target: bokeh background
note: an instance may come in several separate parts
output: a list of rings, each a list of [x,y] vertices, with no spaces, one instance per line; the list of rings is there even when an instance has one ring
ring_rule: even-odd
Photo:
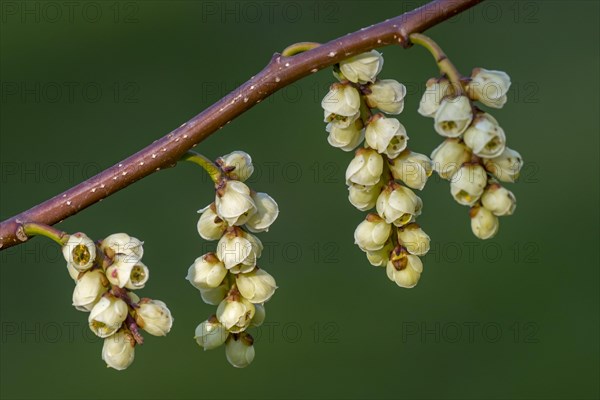
[[[57,247],[41,238],[0,253],[1,344],[1,398],[464,398],[597,398],[599,394],[599,281],[598,220],[599,100],[598,1],[557,1],[490,1],[429,31],[465,75],[475,66],[508,71],[514,81],[508,104],[494,113],[507,133],[509,146],[520,151],[527,162],[519,182],[509,186],[519,199],[516,215],[501,220],[501,231],[492,241],[480,242],[470,232],[468,210],[452,201],[447,182],[433,178],[422,193],[424,212],[419,221],[434,241],[419,286],[410,290],[398,288],[353,245],[353,231],[364,215],[349,204],[343,177],[350,155],[327,145],[320,102],[333,78],[329,70],[315,74],[272,96],[199,145],[198,150],[213,158],[239,148],[251,153],[258,169],[250,182],[255,190],[268,192],[280,203],[281,215],[269,233],[259,235],[267,247],[260,264],[277,278],[279,289],[267,306],[267,324],[255,331],[257,357],[251,367],[239,371],[228,365],[222,348],[205,353],[192,341],[195,326],[214,312],[184,278],[192,261],[212,247],[196,235],[197,210],[213,199],[211,184],[198,167],[186,164],[154,174],[59,225],[64,231],[83,231],[97,239],[121,230],[143,239],[152,277],[141,295],[165,300],[175,315],[175,326],[167,338],[148,337],[126,373],[107,369],[100,358],[102,343],[87,331],[87,316],[70,306],[73,285]],[[198,1],[76,1],[72,2],[2,1],[0,34],[1,98],[1,215],[2,220],[54,195],[122,159],[170,131],[259,71],[274,53],[297,41],[326,41],[417,7],[422,1],[292,1],[288,2]],[[423,49],[384,48],[385,65],[381,76],[405,82],[409,92],[401,122],[408,128],[411,149],[428,154],[442,140],[416,111],[425,81],[438,72],[429,54]]]

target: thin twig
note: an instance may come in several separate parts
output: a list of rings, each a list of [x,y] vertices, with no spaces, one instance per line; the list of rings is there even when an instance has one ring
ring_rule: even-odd
[[[394,18],[341,37],[296,55],[288,57],[275,53],[266,67],[243,85],[170,133],[126,159],[66,191],[18,215],[8,219],[0,224],[0,250],[22,243],[26,238],[16,235],[26,221],[53,225],[69,217],[141,179],[161,169],[174,166],[185,153],[207,137],[225,126],[229,122],[278,90],[302,78],[357,54],[393,44],[407,47],[411,45],[408,35],[423,31],[477,4],[484,0],[436,0],[417,9]]]

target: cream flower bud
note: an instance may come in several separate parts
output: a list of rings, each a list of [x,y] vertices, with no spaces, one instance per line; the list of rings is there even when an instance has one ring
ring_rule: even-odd
[[[66,261],[79,271],[84,271],[92,267],[93,264],[96,257],[96,247],[93,241],[88,236],[83,233],[76,233],[69,236],[67,243],[62,248],[63,255]]]
[[[498,232],[499,226],[499,220],[491,211],[484,207],[476,206],[470,209],[471,226],[473,234],[477,237],[484,240],[492,238]]]
[[[433,168],[441,178],[449,180],[462,165],[462,164],[471,160],[472,156],[471,150],[458,138],[448,138],[443,142],[432,152],[431,157],[433,165]]]
[[[374,266],[386,266],[387,262],[389,261],[390,255],[394,247],[391,241],[388,241],[381,249],[374,251],[367,251],[366,253],[368,261]]]
[[[469,100],[465,95],[452,98],[447,97],[443,99],[435,115],[434,129],[441,135],[447,137],[458,137],[468,128],[473,118],[472,108]]]
[[[253,305],[255,305],[255,314],[251,321],[249,327],[257,327],[261,326],[264,322],[266,317],[266,313],[265,308],[263,304],[257,304],[259,303]]]
[[[381,181],[374,185],[370,186],[351,184],[348,186],[349,193],[348,197],[351,204],[355,207],[361,211],[366,211],[375,207],[377,199],[380,193],[383,186]]]
[[[123,330],[121,330],[113,335],[104,339],[104,342],[102,352],[102,359],[108,366],[117,370],[123,370],[129,367],[133,363],[135,355],[135,341],[131,335],[131,334]]]
[[[194,263],[189,267],[186,279],[195,287],[198,289],[202,289],[215,288],[221,285],[227,273],[225,266],[214,253],[209,253],[197,258]]]
[[[425,117],[434,117],[438,109],[443,98],[452,94],[452,87],[447,79],[440,79],[432,78],[427,81],[426,85],[426,89],[420,101],[418,112]]]
[[[144,299],[140,302],[139,306],[136,310],[136,324],[150,334],[156,336],[166,336],[170,331],[174,321],[170,311],[165,303],[159,300]]]
[[[484,190],[487,184],[487,175],[485,170],[481,165],[466,163],[458,170],[452,178],[450,186],[452,195],[459,204],[472,206],[478,201]]]
[[[391,225],[385,221],[381,217],[376,214],[368,214],[365,219],[359,224],[354,233],[355,244],[357,244],[362,251],[375,251],[383,248],[391,234]]]
[[[405,247],[409,254],[419,256],[424,256],[430,249],[430,237],[422,230],[418,224],[414,223],[411,223],[407,225],[398,228],[397,233],[400,244]]]
[[[111,258],[118,254],[121,255],[130,256],[139,259],[143,257],[144,250],[143,249],[143,244],[140,240],[125,233],[116,233],[108,236],[101,242],[101,249]]]
[[[420,215],[422,207],[422,201],[412,190],[394,182],[390,182],[384,189],[378,197],[376,208],[379,215],[388,223],[392,223],[397,226],[402,226],[412,222],[413,218]]]
[[[224,220],[230,225],[244,225],[250,217],[256,212],[256,206],[250,195],[250,189],[242,182],[234,180],[228,180],[218,189],[215,202],[217,215]]]
[[[253,345],[253,337],[246,333],[243,333],[239,335],[233,335],[227,340],[225,348],[227,360],[233,366],[237,368],[245,368],[252,362],[255,356],[255,351]]]
[[[504,151],[506,140],[504,131],[499,125],[497,121],[490,115],[486,113],[479,113],[475,118],[471,126],[464,133],[464,143],[473,150],[473,153],[480,157],[491,158],[498,156]]]
[[[349,186],[351,183],[370,186],[376,184],[380,181],[383,171],[383,158],[375,150],[362,148],[357,150],[355,156],[348,166],[346,172],[346,182]]]
[[[507,100],[507,93],[511,85],[511,81],[509,75],[502,71],[487,70],[482,68],[475,68],[472,72],[470,81],[467,88],[469,94],[474,100],[478,100],[485,105],[494,108],[502,108]]]
[[[210,205],[198,211],[201,215],[197,224],[197,229],[200,236],[206,240],[218,240],[224,233],[228,226],[226,222],[217,215],[215,202],[210,204]]]
[[[218,306],[216,314],[218,320],[229,332],[238,333],[246,329],[249,325],[255,313],[255,308],[253,304],[243,297],[236,293],[234,293],[223,300]]]
[[[397,115],[403,111],[404,105],[404,98],[406,94],[406,86],[393,79],[377,80],[375,83],[368,86],[370,92],[366,96],[367,105],[371,108],[376,108],[385,113]]]
[[[376,114],[367,125],[365,135],[366,143],[372,148],[376,150],[380,153],[384,153],[390,158],[394,158],[406,148],[408,139],[405,127],[395,118],[387,118],[380,114]]]
[[[256,267],[255,269],[247,273],[241,273],[236,275],[236,282],[237,288],[243,297],[252,303],[263,303],[269,300],[272,296],[277,288],[275,280],[270,274],[263,270]]]
[[[361,143],[364,138],[364,130],[362,127],[362,120],[358,119],[352,122],[346,127],[341,126],[338,124],[330,123],[326,125],[326,130],[329,134],[327,139],[330,145],[334,147],[339,148],[344,151],[348,152],[353,150]]]
[[[140,289],[144,287],[149,278],[149,271],[148,267],[136,258],[131,256],[116,256],[114,263],[109,266],[106,271],[106,276],[111,284],[116,285],[122,288],[125,287],[134,290]]]
[[[384,60],[381,54],[375,50],[373,50],[349,58],[340,62],[339,64],[340,70],[344,77],[350,81],[356,83],[364,84],[369,82],[373,82],[382,69]]]
[[[231,229],[218,241],[216,252],[217,256],[223,263],[228,271],[239,265],[242,265],[232,272],[237,273],[241,267],[242,272],[246,272],[254,268],[258,257],[257,250],[251,241],[246,238],[240,230],[236,229]]]
[[[110,295],[106,295],[99,300],[92,309],[88,319],[90,329],[98,336],[102,338],[105,338],[115,333],[121,326],[128,314],[128,305],[121,299]]]
[[[219,305],[222,300],[226,297],[228,292],[230,288],[229,284],[225,281],[221,285],[215,288],[204,289],[200,289],[199,288],[202,300],[207,304],[212,305]]]
[[[386,266],[386,272],[389,279],[393,281],[399,286],[405,288],[411,288],[417,285],[420,278],[423,268],[422,262],[418,256],[408,254],[406,250],[402,246],[398,246],[393,251],[389,261]]]
[[[512,215],[516,207],[516,199],[513,193],[495,182],[486,188],[481,198],[482,205],[496,216],[503,216]]]
[[[331,85],[330,90],[322,101],[321,106],[325,110],[326,114],[345,117],[354,117],[359,111],[361,102],[358,90],[349,84],[335,83]]]
[[[198,325],[196,329],[194,338],[197,342],[205,351],[213,349],[223,345],[228,337],[229,333],[217,319],[215,315],[207,320]]]
[[[252,193],[252,198],[256,206],[256,212],[250,217],[246,223],[246,227],[252,232],[263,232],[268,231],[270,226],[276,219],[278,217],[279,211],[278,205],[272,197],[265,193],[260,192],[258,193]]]
[[[247,180],[251,176],[254,171],[254,165],[253,167],[251,156],[245,152],[241,151],[233,151],[233,152],[218,158],[216,161],[223,171],[225,171],[229,178],[235,180],[242,182]]]
[[[107,290],[108,282],[102,270],[96,270],[86,271],[77,282],[72,296],[73,304],[77,310],[89,312],[100,299]]]
[[[409,188],[423,190],[428,178],[432,173],[432,161],[425,155],[407,150],[405,150],[395,158],[388,162],[392,176],[396,179],[402,180]]]
[[[523,160],[520,154],[516,151],[506,147],[503,153],[494,158],[484,160],[485,168],[501,181],[506,182],[515,182],[518,178],[523,164]]]

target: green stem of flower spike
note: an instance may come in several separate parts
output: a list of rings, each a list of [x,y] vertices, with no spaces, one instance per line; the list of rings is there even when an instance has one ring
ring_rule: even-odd
[[[65,245],[69,238],[69,236],[67,233],[47,225],[39,223],[26,223],[22,225],[23,232],[27,237],[38,236],[43,236],[48,238],[54,241],[61,246]]]
[[[281,54],[284,56],[289,57],[306,51],[311,50],[321,45],[320,43],[312,42],[300,42],[291,45],[284,49]]]
[[[196,164],[203,168],[209,175],[212,181],[216,183],[218,182],[221,176],[221,169],[214,163],[206,157],[200,154],[193,151],[189,151],[183,156],[182,156],[181,160],[191,162]]]
[[[447,76],[457,95],[461,95],[463,92],[461,81],[462,76],[437,43],[427,36],[419,33],[414,33],[409,36],[410,41],[414,44],[420,45],[426,48],[434,57],[441,73]]]

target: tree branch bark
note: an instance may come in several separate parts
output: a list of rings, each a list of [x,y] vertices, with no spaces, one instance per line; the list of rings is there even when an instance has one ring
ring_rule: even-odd
[[[477,4],[484,0],[435,0],[415,10],[336,39],[308,51],[288,57],[275,53],[266,67],[255,76],[235,90],[175,130],[119,163],[64,192],[32,208],[2,222],[0,226],[0,251],[28,240],[21,226],[28,221],[52,225],[57,223],[143,178],[161,169],[174,166],[185,153],[211,134],[222,128],[229,122],[278,90],[306,76],[333,65],[346,58],[377,48],[395,44],[410,47],[409,35],[423,31]]]

